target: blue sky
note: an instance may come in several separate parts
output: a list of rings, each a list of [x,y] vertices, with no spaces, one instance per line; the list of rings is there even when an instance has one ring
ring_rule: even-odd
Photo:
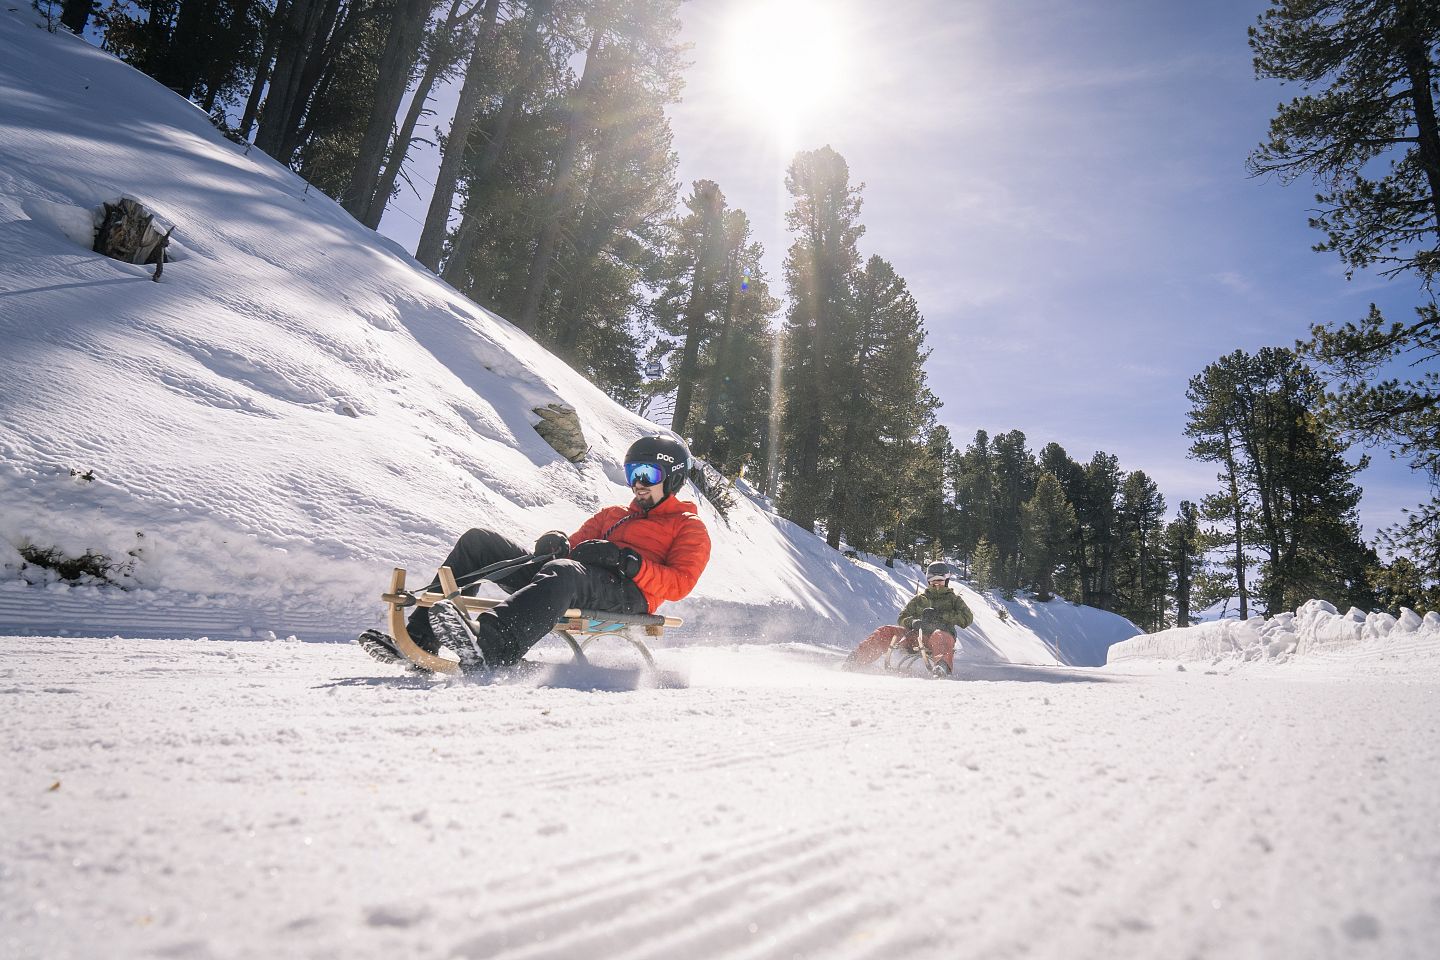
[[[1296,91],[1255,79],[1245,30],[1268,5],[1261,0],[944,0],[832,1],[811,6],[838,24],[839,95],[817,104],[791,131],[778,134],[749,86],[735,82],[733,22],[757,6],[747,0],[695,0],[684,7],[686,38],[694,45],[685,101],[672,112],[682,179],[715,178],[733,203],[749,211],[777,281],[785,247],[783,166],[794,150],[828,143],[848,159],[854,181],[866,183],[861,253],[885,256],[906,277],[928,321],[931,386],[944,403],[940,416],[963,446],[977,430],[1023,429],[1035,450],[1053,439],[1082,461],[1100,448],[1156,478],[1171,508],[1214,489],[1214,467],[1186,459],[1187,380],[1225,352],[1294,343],[1314,323],[1359,319],[1373,300],[1400,319],[1422,298],[1414,282],[1346,277],[1336,257],[1309,249],[1320,237],[1305,223],[1314,185],[1249,178],[1244,163],[1280,101]],[[1427,484],[1380,452],[1364,479],[1366,528],[1396,520],[1399,507],[1424,498]]]
[[[1336,257],[1309,249],[1320,237],[1305,224],[1314,185],[1249,178],[1244,165],[1278,103],[1299,91],[1255,80],[1245,30],[1268,5],[1262,0],[886,0],[691,0],[683,6],[684,38],[693,45],[683,102],[671,110],[682,183],[711,178],[751,217],[778,293],[785,247],[783,171],[796,150],[829,144],[847,158],[854,182],[865,183],[861,253],[887,257],[908,281],[930,329],[930,386],[944,403],[939,416],[963,447],[978,429],[1024,431],[1035,450],[1054,440],[1083,462],[1098,448],[1117,455],[1124,469],[1143,469],[1157,481],[1171,508],[1215,489],[1214,467],[1187,459],[1185,384],[1209,362],[1232,350],[1291,344],[1314,323],[1359,319],[1372,301],[1402,320],[1423,297],[1415,282],[1346,277]],[[1368,532],[1399,518],[1399,509],[1429,495],[1424,480],[1376,450],[1361,511]],[[779,69],[776,50],[792,52],[823,80],[815,85]],[[389,216],[384,229],[406,243],[414,225]]]

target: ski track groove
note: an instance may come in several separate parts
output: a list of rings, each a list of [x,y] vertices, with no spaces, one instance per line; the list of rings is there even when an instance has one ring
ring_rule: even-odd
[[[807,734],[769,740],[764,750],[749,748],[731,753],[709,753],[704,757],[682,762],[667,758],[663,766],[643,761],[627,767],[612,767],[599,774],[570,773],[507,781],[506,787],[554,789],[583,785],[599,786],[643,778],[704,773],[741,765],[781,759],[814,750],[840,750],[856,740],[881,736],[882,731],[870,731],[838,744],[830,734],[819,735]]]
[[[680,946],[690,941],[692,948],[714,947],[717,935],[727,941],[747,932],[755,917],[777,912],[793,913],[792,899],[804,896],[829,898],[844,895],[846,886],[836,875],[854,852],[855,843],[843,832],[821,827],[799,836],[784,834],[745,850],[657,871],[641,862],[617,876],[596,878],[563,894],[496,907],[503,928],[464,940],[452,949],[461,956],[519,960],[592,956],[644,958],[694,955]],[[786,894],[755,903],[757,891],[788,887]],[[818,878],[809,873],[825,868]]]

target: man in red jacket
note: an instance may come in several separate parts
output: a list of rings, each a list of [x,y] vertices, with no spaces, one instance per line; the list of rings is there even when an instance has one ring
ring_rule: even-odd
[[[691,592],[708,562],[711,547],[708,532],[693,503],[677,499],[689,469],[689,450],[677,439],[657,434],[639,439],[627,452],[624,467],[634,498],[630,505],[601,509],[568,538],[561,530],[544,534],[535,544],[536,561],[495,579],[511,596],[478,616],[478,629],[472,632],[459,609],[447,601],[415,611],[406,627],[416,644],[434,654],[442,644],[455,651],[465,672],[515,663],[553,627],[566,609],[576,608],[626,613],[652,613],[664,601],[680,600]],[[529,553],[523,546],[493,531],[473,528],[462,535],[444,562],[461,577],[468,572]]]

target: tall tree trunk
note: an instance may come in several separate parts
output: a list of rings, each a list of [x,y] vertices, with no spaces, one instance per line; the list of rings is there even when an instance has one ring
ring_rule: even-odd
[[[858,443],[859,415],[865,389],[869,386],[873,389],[885,389],[883,384],[868,385],[869,372],[867,368],[872,345],[870,335],[874,328],[873,317],[867,316],[857,347],[857,357],[846,407],[845,423],[837,471],[840,481],[835,487],[831,518],[827,524],[827,545],[839,550],[841,535],[847,532],[852,488],[845,480],[851,472]],[[873,310],[874,299],[872,290],[867,304]],[[867,276],[862,280],[869,286],[873,281]],[[899,547],[898,538],[894,546]]]
[[[1229,484],[1235,534],[1235,554],[1234,563],[1239,601],[1239,614],[1242,621],[1248,619],[1248,595],[1246,587],[1246,569],[1244,551],[1243,507],[1238,484],[1238,467],[1234,456],[1230,431],[1228,427],[1223,430],[1223,440],[1226,452],[1227,479]]]
[[[395,12],[381,57],[371,112],[358,149],[356,162],[349,184],[342,193],[342,205],[364,223],[374,199],[381,166],[395,126],[395,119],[409,81],[410,72],[421,43],[431,0],[396,0]]]
[[[718,187],[712,182],[704,181],[702,233],[698,246],[690,291],[686,306],[686,336],[677,381],[678,385],[671,425],[672,431],[685,436],[694,387],[698,372],[698,356],[705,318],[709,311],[710,265],[713,259],[712,246],[717,220],[722,238],[724,230]]]
[[[289,158],[282,155],[281,147],[293,126],[298,126],[299,118],[295,117],[294,100],[300,85],[301,74],[310,45],[310,38],[318,24],[325,5],[324,0],[292,0],[282,30],[274,69],[254,145],[281,163],[287,163]]]
[[[458,234],[443,275],[445,279],[458,289],[462,286],[468,261],[477,237],[480,202],[491,174],[497,165],[515,116],[526,94],[538,76],[542,63],[537,53],[541,36],[540,25],[549,12],[554,0],[536,0],[531,9],[518,61],[520,77],[505,95],[493,134],[478,163],[475,176],[471,183]],[[459,173],[468,144],[455,142],[453,135],[448,141],[437,183],[416,250],[416,259],[433,271],[438,270]],[[452,170],[447,173],[445,165],[451,152],[456,152]]]
[[[541,301],[545,291],[560,234],[563,215],[568,207],[581,141],[591,123],[589,109],[593,89],[598,82],[601,70],[601,51],[606,28],[603,24],[594,30],[580,80],[572,94],[566,136],[545,201],[541,229],[530,265],[526,289],[514,323],[522,330],[533,330]]]
[[[338,66],[338,55],[348,44],[363,15],[358,5],[345,9],[343,19],[337,20],[341,14],[341,0],[325,0],[325,5],[311,40],[292,100],[294,112],[293,123],[286,132],[281,147],[281,154],[289,159],[310,139],[311,131],[317,127],[322,116],[317,116],[314,105],[321,101]]]
[[[92,8],[93,0],[64,0],[62,14],[61,23],[77,35],[83,36]]]
[[[240,137],[247,139],[256,119],[262,94],[270,77],[270,72],[275,61],[276,49],[290,9],[290,0],[277,0],[276,5],[269,18],[261,55],[254,80],[242,117],[239,129]]]
[[[445,23],[437,29],[437,36],[446,38],[438,41],[412,98],[404,120],[393,142],[384,168],[381,173],[372,203],[363,223],[377,229],[392,196],[414,137],[414,133],[438,74],[448,61],[454,33],[465,18],[458,16],[458,10],[463,0],[452,0],[452,5]],[[485,11],[486,17],[481,32],[480,47],[493,42],[492,34],[500,0],[487,0]]]
[[[205,54],[208,39],[214,33],[215,0],[182,0],[179,5],[167,60],[168,68],[160,80],[182,97],[191,98],[200,82],[204,65],[201,61]]]
[[[1417,128],[1418,154],[1429,191],[1429,200],[1436,229],[1440,229],[1440,122],[1437,117],[1432,90],[1433,70],[1424,28],[1417,13],[1410,4],[1403,4],[1401,8],[1408,23],[1408,38],[1400,44],[1400,50],[1410,84],[1413,106]]]
[[[697,426],[695,440],[692,448],[699,456],[714,461],[714,438],[719,405],[719,396],[724,375],[729,365],[727,356],[733,323],[736,284],[740,257],[744,243],[744,236],[737,236],[731,246],[727,260],[726,281],[726,298],[715,350],[715,361],[707,378],[706,401],[702,422]]]

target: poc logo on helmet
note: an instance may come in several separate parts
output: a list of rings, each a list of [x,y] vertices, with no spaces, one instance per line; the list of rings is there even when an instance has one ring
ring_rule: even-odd
[[[664,453],[658,453],[654,455],[656,460],[663,461],[672,465],[677,461],[671,456]]]

